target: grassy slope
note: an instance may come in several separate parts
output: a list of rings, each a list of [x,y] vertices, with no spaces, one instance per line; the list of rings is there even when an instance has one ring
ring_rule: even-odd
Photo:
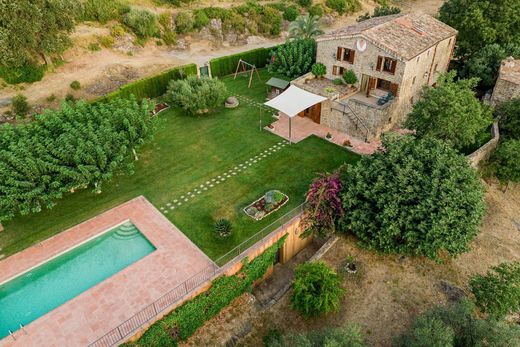
[[[102,194],[96,195],[87,190],[67,196],[52,210],[33,215],[21,217],[5,224],[5,231],[0,233],[1,252],[10,255],[136,196],[143,195],[157,207],[163,206],[210,179],[230,169],[280,141],[279,137],[258,129],[259,116],[263,119],[263,125],[273,120],[268,114],[250,106],[243,105],[233,110],[220,109],[210,115],[202,117],[190,117],[175,109],[162,113],[159,129],[153,141],[142,149],[134,175],[118,177],[105,185]],[[332,170],[346,161],[353,162],[357,156],[326,141],[318,138],[309,138],[296,145],[287,146],[255,165],[191,200],[179,208],[167,214],[168,218],[205,252],[214,258],[225,253],[246,238],[301,203],[308,185],[317,172]],[[290,197],[290,202],[280,210],[261,221],[255,222],[244,214],[241,209],[270,189],[279,189]],[[251,89],[247,89],[246,78],[226,78],[226,82],[231,91],[262,101],[265,95],[265,85],[256,79]],[[213,219],[221,217],[229,218],[233,222],[234,234],[230,239],[223,241],[216,238],[212,232]],[[266,72],[262,72],[262,79],[267,80]]]

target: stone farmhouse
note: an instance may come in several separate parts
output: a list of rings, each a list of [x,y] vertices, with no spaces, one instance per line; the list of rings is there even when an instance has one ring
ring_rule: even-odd
[[[499,76],[496,83],[491,100],[492,104],[496,105],[502,102],[508,101],[515,98],[520,98],[520,60],[515,60],[512,56],[502,62],[499,73]]]
[[[457,31],[449,26],[430,16],[419,12],[373,18],[317,37],[317,61],[326,65],[327,71],[325,78],[319,79],[309,74],[294,80],[292,84],[307,91],[327,97],[327,100],[308,109],[301,114],[319,123],[365,141],[370,141],[379,137],[381,133],[399,125],[411,110],[413,104],[417,101],[424,86],[434,86],[440,73],[447,71],[455,45]],[[339,85],[333,81],[341,78],[346,70],[352,70],[358,79],[354,85]]]

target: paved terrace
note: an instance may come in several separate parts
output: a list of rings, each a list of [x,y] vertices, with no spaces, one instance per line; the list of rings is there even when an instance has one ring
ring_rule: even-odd
[[[20,252],[0,262],[0,283],[57,255],[127,220],[131,221],[149,240],[156,247],[156,251],[152,253],[29,324],[22,330],[15,332],[16,342],[10,336],[0,340],[0,347],[15,346],[87,346],[177,286],[202,270],[214,265],[212,261],[143,197],[138,197],[61,233],[37,245]]]

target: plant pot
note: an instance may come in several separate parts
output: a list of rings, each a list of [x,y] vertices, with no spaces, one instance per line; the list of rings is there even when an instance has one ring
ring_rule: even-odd
[[[344,266],[344,270],[348,273],[353,274],[357,273],[358,269],[357,264],[353,262],[349,262]]]

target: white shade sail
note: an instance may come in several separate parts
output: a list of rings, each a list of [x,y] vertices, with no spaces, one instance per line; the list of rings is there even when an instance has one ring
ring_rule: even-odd
[[[308,92],[291,84],[289,88],[278,96],[265,103],[266,105],[284,113],[291,118],[310,107],[327,100],[327,98]]]

